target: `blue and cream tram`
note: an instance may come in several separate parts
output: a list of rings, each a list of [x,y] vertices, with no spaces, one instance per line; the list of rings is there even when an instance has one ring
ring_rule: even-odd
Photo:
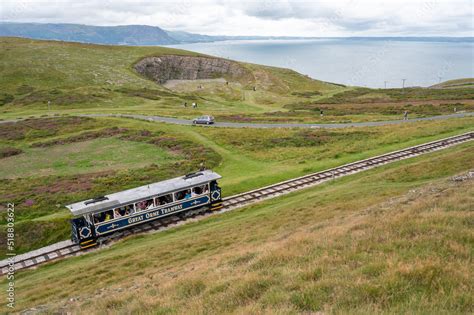
[[[72,241],[84,248],[96,245],[97,239],[108,234],[173,214],[186,212],[193,209],[216,210],[222,207],[221,202],[221,190],[217,183],[221,176],[209,169],[195,173],[189,174],[184,176],[155,183],[68,205],[67,207],[72,213],[74,217],[71,221],[72,231]]]

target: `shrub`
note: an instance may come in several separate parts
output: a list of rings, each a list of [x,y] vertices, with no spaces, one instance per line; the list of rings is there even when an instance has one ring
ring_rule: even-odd
[[[10,103],[14,100],[14,96],[10,94],[5,93],[1,93],[3,94],[0,94],[0,106]]]
[[[22,150],[17,148],[11,147],[8,147],[4,148],[0,148],[0,158],[4,158],[12,156],[17,155],[23,152]]]

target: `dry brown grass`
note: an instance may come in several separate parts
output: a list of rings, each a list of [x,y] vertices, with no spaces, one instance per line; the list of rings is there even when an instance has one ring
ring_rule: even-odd
[[[26,307],[39,304],[49,311],[70,311],[74,313],[151,313],[233,314],[302,313],[321,312],[328,313],[434,313],[441,312],[468,313],[473,311],[472,256],[474,237],[472,231],[474,195],[473,180],[452,183],[448,176],[474,167],[472,146],[457,149],[386,167],[259,205],[190,225],[165,233],[131,239],[99,253],[65,261],[33,272],[25,273],[18,282],[19,301]]]

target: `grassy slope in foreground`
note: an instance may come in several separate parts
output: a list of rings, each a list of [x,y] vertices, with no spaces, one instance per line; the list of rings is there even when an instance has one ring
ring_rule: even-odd
[[[260,313],[267,312],[292,313],[324,310],[356,313],[379,312],[422,313],[439,312],[473,312],[472,223],[473,215],[469,208],[473,203],[474,187],[471,180],[460,183],[450,182],[449,176],[474,168],[474,153],[471,142],[457,147],[389,165],[239,210],[210,218],[161,233],[130,238],[101,251],[19,273],[16,283],[18,309],[31,308],[61,311],[70,310],[74,313],[136,312],[147,313]]]
[[[305,129],[244,129],[198,128],[155,123],[129,119],[107,118],[93,119],[65,117],[30,120],[23,123],[7,124],[7,128],[0,130],[0,136],[10,140],[0,140],[0,149],[20,149],[24,153],[0,159],[0,254],[6,251],[5,233],[6,229],[6,211],[1,205],[10,202],[15,202],[16,252],[20,253],[44,246],[70,237],[69,219],[71,214],[63,205],[185,174],[198,169],[200,161],[223,176],[220,184],[226,197],[231,195],[380,154],[463,133],[472,130],[474,117],[391,126],[331,130]],[[114,150],[112,159],[105,147]],[[49,156],[57,156],[52,162],[44,159]],[[77,148],[83,148],[78,155]]]

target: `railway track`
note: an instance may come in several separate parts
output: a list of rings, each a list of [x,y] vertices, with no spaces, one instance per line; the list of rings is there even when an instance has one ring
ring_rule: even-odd
[[[44,263],[82,254],[99,249],[103,246],[107,246],[114,241],[128,236],[140,233],[162,231],[184,223],[190,220],[197,220],[210,215],[226,212],[238,208],[243,207],[256,202],[275,197],[322,183],[330,180],[387,164],[396,161],[447,148],[467,141],[474,140],[474,131],[463,134],[423,144],[396,151],[311,174],[292,179],[229,197],[223,199],[222,208],[216,211],[206,211],[199,209],[185,215],[177,214],[127,230],[118,232],[100,239],[100,246],[85,250],[70,241],[64,241],[23,254],[9,257],[4,260],[0,261],[0,276],[16,270],[31,268]]]

